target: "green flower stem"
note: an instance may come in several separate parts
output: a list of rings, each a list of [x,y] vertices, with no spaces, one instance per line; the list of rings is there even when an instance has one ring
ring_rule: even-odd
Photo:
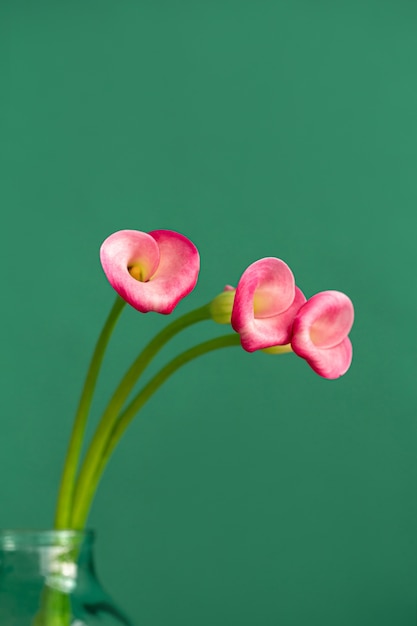
[[[84,433],[94,391],[104,354],[106,348],[117,320],[125,304],[123,299],[117,296],[97,342],[85,381],[78,407],[63,470],[59,492],[54,525],[55,529],[64,529],[69,527],[73,498],[75,480],[82,446]]]
[[[211,351],[227,347],[240,346],[240,336],[236,334],[229,334],[206,341],[183,352],[168,363],[149,381],[130,403],[114,424],[112,431],[100,450],[100,454],[90,460],[92,470],[90,480],[83,491],[77,494],[72,522],[76,528],[81,528],[85,524],[93,497],[104,469],[115,447],[129,424],[147,401],[170,376],[181,367],[190,361]]]
[[[41,597],[41,606],[39,611],[32,622],[32,626],[70,626],[71,622],[71,614],[72,614],[69,595],[67,593],[45,586],[43,589]]]
[[[169,324],[152,339],[133,363],[118,386],[102,416],[98,427],[88,450],[77,480],[73,502],[73,510],[69,527],[79,529],[83,528],[85,517],[82,512],[85,501],[90,501],[90,493],[99,460],[103,455],[110,435],[126,400],[143,371],[158,352],[170,339],[182,330],[198,322],[210,319],[210,303],[186,314]],[[79,523],[81,518],[83,522]]]

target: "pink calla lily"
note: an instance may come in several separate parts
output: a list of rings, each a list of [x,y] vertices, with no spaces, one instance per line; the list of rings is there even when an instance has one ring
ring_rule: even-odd
[[[294,277],[288,265],[283,261],[274,257],[268,257],[257,261],[248,267],[240,278],[236,291],[231,320],[232,327],[240,334],[242,347],[249,352],[273,346],[290,343],[292,323],[297,312],[306,299],[300,289],[296,287]]]
[[[143,313],[151,311],[167,314],[171,313],[180,300],[191,292],[196,284],[200,267],[200,262],[198,250],[191,241],[177,232],[166,230],[156,230],[148,233],[132,230],[121,230],[110,235],[103,243],[100,250],[100,258],[103,269],[110,283],[117,293],[133,307]]]
[[[314,371],[324,378],[333,379],[340,377],[348,370],[352,359],[352,346],[348,336],[354,320],[354,310],[351,300],[343,293],[336,291],[324,291],[313,296],[299,310],[294,320],[291,344],[294,352],[307,361]]]

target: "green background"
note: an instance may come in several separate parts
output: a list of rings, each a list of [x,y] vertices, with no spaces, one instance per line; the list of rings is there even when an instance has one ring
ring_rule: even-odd
[[[417,581],[416,277],[417,123],[417,4],[413,1],[219,1],[2,1],[0,6],[1,270],[1,526],[49,526],[72,418],[91,351],[114,297],[97,260],[99,245],[112,232],[126,227],[145,231],[166,227],[186,234],[200,249],[202,264],[197,290],[178,306],[175,316],[209,300],[258,258],[275,255],[287,261],[307,297],[326,288],[348,293],[355,305],[354,360],[350,370],[340,381],[323,381],[295,356],[248,355],[238,348],[208,356],[178,373],[146,407],[117,451],[100,488],[89,523],[98,530],[97,558],[102,580],[138,625],[157,626],[302,626],[415,626]],[[125,310],[109,352],[94,409],[96,419],[112,385],[150,335],[167,322],[165,317]],[[189,343],[224,331],[208,322],[174,343],[161,362]]]

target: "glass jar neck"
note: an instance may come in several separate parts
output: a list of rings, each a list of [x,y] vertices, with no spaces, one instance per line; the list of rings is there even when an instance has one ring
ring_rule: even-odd
[[[94,533],[90,531],[56,530],[0,530],[0,569],[9,577],[29,580],[41,579],[54,588],[67,592],[76,585],[81,572],[93,571],[92,549],[94,541]]]

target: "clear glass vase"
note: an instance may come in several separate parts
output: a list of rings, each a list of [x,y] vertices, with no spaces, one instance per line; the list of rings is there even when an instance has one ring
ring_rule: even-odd
[[[93,554],[94,535],[93,531],[51,530],[40,531],[34,530],[0,530],[0,626],[132,626],[131,622],[103,589],[95,573]]]

